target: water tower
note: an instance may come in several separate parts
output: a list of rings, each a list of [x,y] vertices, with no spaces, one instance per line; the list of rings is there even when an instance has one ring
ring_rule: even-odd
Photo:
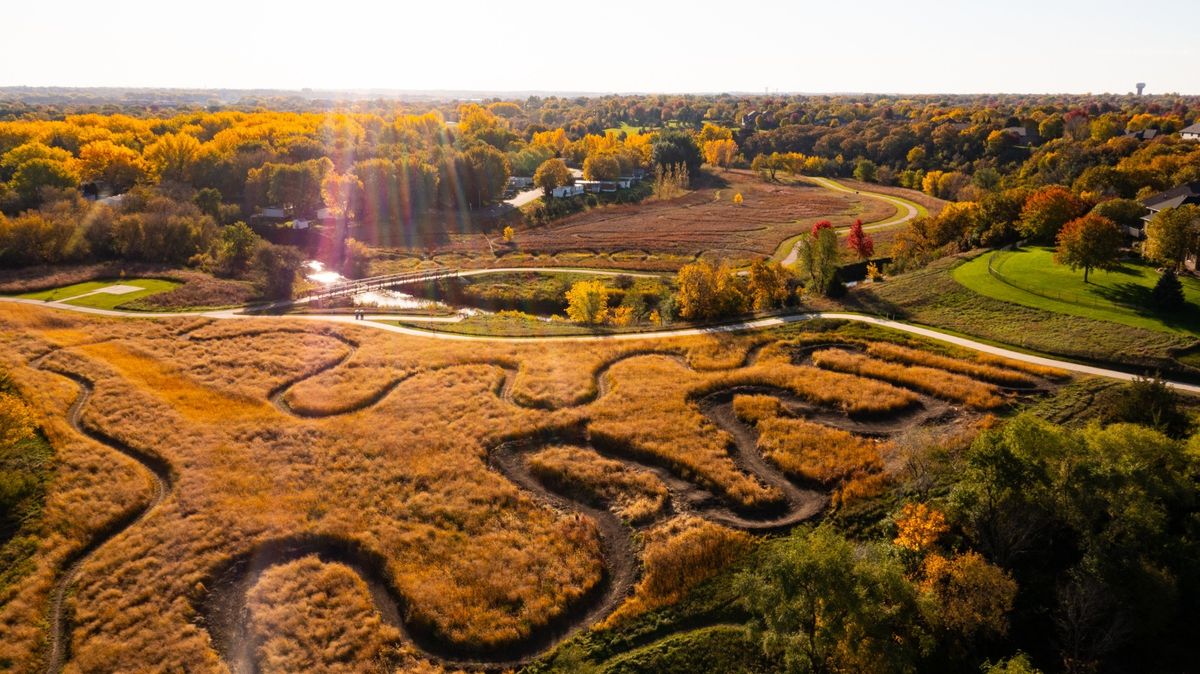
[[[1138,97],[1143,95],[1143,91],[1146,85],[1145,83],[1137,83],[1136,87],[1137,89],[1137,93]]]

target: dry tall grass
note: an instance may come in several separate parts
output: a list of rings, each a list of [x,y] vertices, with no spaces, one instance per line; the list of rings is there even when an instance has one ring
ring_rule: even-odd
[[[876,472],[882,468],[880,449],[875,441],[859,437],[848,432],[802,419],[785,416],[778,399],[766,396],[739,396],[733,399],[734,412],[739,418],[755,427],[759,433],[758,446],[765,457],[788,475],[829,485],[845,482],[852,476]]]
[[[812,353],[813,362],[823,368],[856,375],[881,379],[899,385],[911,387],[934,396],[962,403],[979,410],[995,409],[1005,403],[993,385],[971,379],[965,376],[930,367],[907,365],[877,359],[839,349],[824,349]]]
[[[663,482],[651,473],[631,468],[620,462],[602,457],[591,450],[569,446],[551,446],[529,455],[528,461],[532,472],[541,479],[563,490],[583,495],[587,499],[609,505],[620,518],[632,523],[648,520],[659,514],[667,503],[668,491]]]
[[[746,367],[749,350],[774,336],[726,336],[638,342],[491,344],[483,346],[395,336],[358,327],[248,320],[205,324],[192,319],[111,320],[4,304],[0,308],[0,365],[10,370],[55,446],[61,463],[44,515],[45,535],[35,569],[10,596],[0,598],[0,654],[18,670],[36,669],[47,596],[65,562],[108,525],[149,502],[151,482],[138,464],[74,432],[64,418],[79,389],[69,379],[27,366],[30,360],[56,347],[44,365],[88,378],[96,388],[83,413],[83,424],[168,461],[177,475],[171,494],[144,519],[98,549],[82,566],[70,598],[72,671],[221,671],[222,665],[197,614],[217,569],[261,544],[312,534],[350,540],[388,560],[386,573],[406,600],[409,624],[455,646],[482,648],[521,641],[562,616],[599,584],[603,568],[596,524],[556,510],[488,467],[488,451],[508,438],[568,427],[583,428],[606,458],[547,450],[531,460],[615,501],[631,520],[659,504],[661,482],[609,462],[623,453],[636,454],[747,508],[777,502],[780,495],[740,469],[729,453],[731,438],[706,417],[703,396],[735,386],[762,385],[786,390],[817,405],[854,414],[885,414],[911,406],[919,396],[898,385],[768,358],[770,346]],[[316,643],[351,643],[364,654],[383,642],[350,628],[317,636],[342,620],[368,619],[360,588],[335,566],[302,564],[277,567],[261,580],[251,603],[259,631],[282,637],[263,641],[265,663],[325,662]],[[647,542],[641,605],[669,600],[727,560],[744,536],[698,523],[665,543]],[[278,391],[293,408],[330,417],[301,419],[267,402]],[[341,598],[336,606],[322,603],[319,587]]]
[[[630,598],[605,621],[604,626],[612,626],[653,609],[676,602],[689,590],[712,576],[746,551],[754,540],[751,536],[696,517],[680,516],[648,531],[645,537],[645,560],[647,571]]]
[[[866,353],[881,359],[913,365],[920,365],[965,375],[998,384],[1009,386],[1033,386],[1036,382],[1034,378],[1025,373],[1004,367],[934,354],[926,351],[901,346],[886,342],[873,342],[868,345]]]
[[[251,617],[251,635],[257,647],[259,670],[265,674],[305,672],[335,674],[389,670],[383,661],[384,651],[401,639],[400,632],[382,621],[363,580],[350,568],[337,563],[325,564],[313,556],[270,568],[249,592],[248,601]]]

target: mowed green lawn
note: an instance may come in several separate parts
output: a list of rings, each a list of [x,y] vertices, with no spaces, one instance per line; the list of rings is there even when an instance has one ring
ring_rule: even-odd
[[[1087,285],[1083,284],[1083,271],[1054,263],[1052,247],[1030,247],[997,253],[993,264],[995,269],[1021,287],[1015,287],[996,278],[988,272],[988,262],[992,255],[984,254],[956,268],[952,275],[959,284],[987,297],[1053,312],[1115,322],[1131,326],[1170,332],[1179,332],[1200,336],[1200,280],[1191,277],[1181,276],[1188,307],[1172,315],[1160,315],[1149,308],[1150,292],[1160,276],[1157,269],[1141,262],[1129,261],[1113,272],[1091,271]]]
[[[173,281],[158,279],[109,279],[111,280],[91,281],[53,289],[19,295],[23,298],[51,301],[69,300],[67,304],[105,309],[114,309],[126,303],[178,287],[180,283]],[[143,289],[122,294],[95,293],[93,292],[109,286],[133,286]]]

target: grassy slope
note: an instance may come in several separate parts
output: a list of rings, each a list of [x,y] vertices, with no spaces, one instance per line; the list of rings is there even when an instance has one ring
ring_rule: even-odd
[[[1002,301],[978,294],[955,281],[952,271],[966,259],[955,257],[936,261],[923,270],[899,276],[880,284],[873,284],[853,290],[843,301],[846,307],[927,325],[1021,348],[1077,359],[1123,364],[1141,368],[1156,368],[1164,371],[1187,372],[1176,356],[1180,350],[1196,345],[1196,339],[1183,334],[1158,331],[1107,321],[1052,312]],[[1200,375],[1200,371],[1192,370],[1191,375]]]
[[[1133,307],[1147,304],[1150,291],[1159,277],[1157,271],[1148,265],[1130,262],[1111,272],[1093,271],[1086,286],[1082,280],[1082,271],[1071,271],[1069,267],[1053,263],[1053,249],[1041,247],[1002,252],[995,257],[995,269],[1032,292],[1007,284],[988,273],[989,252],[953,270],[954,279],[971,290],[991,298],[1052,312],[1118,323],[1135,327],[1200,336],[1200,281],[1189,277],[1181,278],[1189,305],[1178,320],[1167,320],[1148,311]]]
[[[19,295],[24,298],[51,301],[60,301],[79,296],[112,285],[126,285],[140,287],[144,290],[119,295],[99,293],[69,301],[68,304],[106,309],[113,309],[124,304],[159,293],[169,291],[179,286],[178,282],[159,279],[115,279],[111,280],[90,281],[43,291]]]

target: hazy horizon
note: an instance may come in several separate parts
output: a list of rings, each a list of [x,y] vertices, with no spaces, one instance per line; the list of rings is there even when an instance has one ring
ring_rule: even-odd
[[[193,12],[144,0],[130,0],[97,12],[94,5],[73,0],[53,5],[26,3],[6,9],[8,52],[25,55],[0,64],[0,86],[181,89],[463,92],[666,93],[711,93],[1042,94],[1124,94],[1146,81],[1146,93],[1200,94],[1200,75],[1194,67],[1200,52],[1185,18],[1191,9],[1184,0],[1146,0],[1135,12],[1152,30],[1132,20],[1127,4],[1111,0],[1087,3],[1016,0],[1007,7],[946,7],[931,0],[900,4],[871,0],[851,6],[804,3],[752,2],[727,12],[696,4],[676,7],[619,1],[596,7],[537,2],[510,5],[472,1],[449,6],[374,7],[361,0],[251,4],[216,0]]]

